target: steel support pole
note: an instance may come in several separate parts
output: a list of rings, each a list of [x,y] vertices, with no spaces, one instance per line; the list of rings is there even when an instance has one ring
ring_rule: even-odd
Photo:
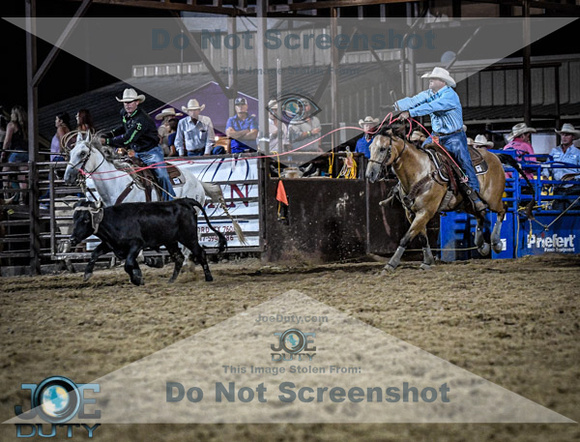
[[[257,17],[258,21],[257,36],[258,98],[258,123],[259,127],[258,136],[258,147],[261,153],[269,154],[269,131],[268,112],[266,108],[268,101],[268,73],[267,52],[264,43],[264,38],[267,27],[267,22],[268,0],[257,0]]]

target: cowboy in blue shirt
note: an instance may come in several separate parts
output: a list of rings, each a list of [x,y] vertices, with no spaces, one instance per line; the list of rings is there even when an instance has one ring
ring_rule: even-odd
[[[467,147],[467,139],[463,127],[462,107],[458,95],[453,89],[457,85],[446,69],[435,67],[432,72],[421,76],[429,79],[429,89],[413,97],[408,97],[395,102],[395,109],[403,112],[399,115],[399,120],[405,120],[411,117],[417,117],[429,114],[431,119],[433,134],[439,138],[439,143],[448,150],[468,177],[468,184],[463,183],[462,190],[470,199],[476,212],[484,211],[486,206],[479,196],[479,185]],[[423,145],[433,143],[432,135],[424,141]]]
[[[226,134],[231,140],[231,153],[237,153],[257,150],[256,139],[258,132],[258,122],[255,115],[248,115],[248,107],[246,99],[242,97],[237,97],[235,103],[236,115],[229,118],[226,124]]]
[[[375,134],[370,132],[379,122],[378,118],[376,119],[370,116],[366,116],[364,120],[363,119],[359,120],[359,126],[361,126],[364,132],[363,136],[357,141],[355,148],[355,152],[361,153],[368,159],[370,159],[370,146],[374,138]]]
[[[552,149],[550,154],[553,158],[554,162],[566,163],[571,166],[575,165],[579,167],[560,167],[551,169],[545,168],[542,172],[542,176],[547,177],[552,176],[553,180],[565,181],[554,190],[554,194],[573,195],[580,193],[580,185],[565,182],[569,180],[580,180],[580,149],[574,146],[573,141],[580,138],[580,130],[575,129],[573,125],[569,123],[564,123],[560,131],[556,130],[554,131],[560,135],[561,141],[560,145]]]

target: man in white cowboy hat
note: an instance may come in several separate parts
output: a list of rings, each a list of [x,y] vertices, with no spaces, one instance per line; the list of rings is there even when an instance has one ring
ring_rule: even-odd
[[[275,153],[279,153],[283,152],[283,148],[289,144],[288,133],[288,126],[279,118],[275,118],[271,115],[276,115],[276,111],[278,110],[278,104],[277,100],[273,99],[268,102],[268,109],[270,114],[269,119],[269,146],[270,152]],[[280,128],[281,139],[282,143],[282,148],[279,147],[279,128]]]
[[[176,120],[184,114],[178,112],[176,113],[174,108],[164,108],[160,113],[155,116],[155,120],[162,121],[158,128],[158,133],[160,140],[161,145],[165,156],[169,156],[171,154],[171,150],[169,140],[169,134],[173,132],[171,128],[172,124],[170,124],[170,120]]]
[[[154,166],[153,170],[163,191],[161,196],[165,200],[171,200],[176,196],[168,173],[164,165],[164,158],[163,151],[160,145],[156,126],[154,120],[138,105],[145,100],[145,96],[137,93],[134,89],[128,88],[124,90],[122,98],[116,97],[117,101],[123,103],[124,109],[120,112],[124,123],[103,136],[102,142],[111,146],[125,148],[132,154],[132,152],[148,166]]]
[[[427,137],[423,131],[419,130],[414,130],[408,140],[418,147],[421,146],[426,139]]]
[[[524,121],[513,126],[510,133],[507,137],[508,144],[504,146],[503,150],[515,150],[517,160],[521,162],[524,158],[525,155],[532,155],[535,153],[531,143],[531,134],[536,132],[535,128],[527,126]],[[528,178],[533,178],[533,172],[524,172]],[[511,176],[511,173],[506,176]]]
[[[182,116],[183,116],[183,114],[179,112],[176,113],[174,108],[170,107],[171,108],[166,108],[161,111],[160,113],[155,116],[155,119],[159,121],[162,120],[164,121],[171,118],[176,118]]]
[[[370,159],[370,146],[375,136],[375,131],[372,129],[378,124],[380,120],[371,116],[366,116],[365,118],[359,120],[359,126],[363,129],[364,133],[362,137],[358,139],[355,148],[355,152],[361,153],[368,159]]]
[[[494,144],[492,141],[488,141],[485,135],[479,134],[478,134],[473,141],[472,145],[476,148],[493,148]]]
[[[248,107],[247,100],[243,97],[239,97],[235,99],[235,108],[236,114],[228,119],[226,125],[226,134],[231,140],[230,148],[232,153],[237,153],[249,151],[256,151],[257,147],[256,140],[258,133],[258,122],[256,116],[248,114]]]
[[[580,138],[580,130],[575,129],[573,125],[565,122],[559,132],[556,128],[555,131],[560,137],[561,142],[560,145],[552,149],[550,153],[554,162],[559,162],[577,166],[579,167],[546,168],[542,171],[542,175],[546,177],[551,177],[555,180],[580,180],[580,150],[572,143],[576,140]],[[564,182],[555,189],[555,194],[575,194],[580,193],[580,185],[576,185]]]
[[[440,67],[435,67],[432,72],[423,75],[422,78],[429,78],[429,89],[422,92],[413,97],[408,97],[397,101],[394,105],[395,110],[402,111],[399,117],[400,121],[421,116],[430,115],[433,132],[425,141],[424,145],[436,142],[447,149],[467,176],[467,183],[462,182],[460,187],[463,194],[469,198],[476,212],[480,212],[486,210],[486,205],[479,197],[479,184],[467,147],[467,138],[463,126],[462,107],[458,96],[454,89],[456,83],[447,70]]]
[[[180,156],[194,156],[211,155],[215,140],[215,134],[212,121],[208,116],[200,115],[200,112],[204,110],[206,104],[200,105],[197,99],[190,99],[186,106],[182,106],[182,110],[190,117],[181,119],[178,124],[175,145]]]

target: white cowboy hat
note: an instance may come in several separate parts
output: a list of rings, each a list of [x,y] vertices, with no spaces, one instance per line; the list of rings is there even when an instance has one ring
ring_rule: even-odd
[[[485,135],[478,134],[473,141],[473,145],[476,147],[481,146],[489,147],[493,147],[494,145],[493,141],[488,141]]]
[[[574,137],[573,139],[575,140],[580,138],[580,130],[575,129],[573,125],[569,123],[565,123],[564,125],[563,123],[561,130],[559,131],[555,128],[555,132],[562,136],[562,133],[568,134],[572,134]]]
[[[410,141],[423,141],[427,138],[425,134],[422,132],[418,130],[416,130],[412,132],[410,137]]]
[[[178,117],[184,115],[181,113],[176,113],[174,108],[166,108],[161,111],[155,118],[157,120],[162,120],[167,117]]]
[[[145,101],[145,97],[142,93],[138,95],[136,91],[132,88],[128,88],[124,90],[123,94],[123,98],[119,99],[118,97],[115,97],[119,103],[120,102],[126,103],[138,100],[140,103],[144,101]]]
[[[512,129],[511,133],[507,136],[507,140],[510,141],[526,133],[535,133],[537,129],[530,127],[529,127],[524,123],[519,123],[512,127]]]
[[[361,119],[359,121],[359,126],[363,127],[361,126],[364,124],[372,124],[374,125],[378,124],[380,120],[377,117],[376,119],[371,116],[367,116],[363,119],[365,120]]]
[[[435,67],[431,73],[424,74],[421,78],[432,78],[439,79],[445,82],[451,87],[455,88],[456,84],[455,80],[451,77],[448,71],[444,69],[439,67]]]
[[[182,108],[181,108],[183,112],[187,112],[190,110],[198,110],[203,111],[205,107],[205,104],[204,104],[200,106],[198,101],[195,99],[190,99],[187,104],[187,106],[182,106]]]

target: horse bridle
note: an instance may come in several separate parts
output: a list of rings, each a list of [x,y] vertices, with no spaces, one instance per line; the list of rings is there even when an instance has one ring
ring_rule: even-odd
[[[79,170],[83,169],[90,158],[91,156],[93,147],[91,146],[85,142],[88,148],[88,154],[85,158],[80,160],[78,163],[74,164],[74,165],[69,162],[68,165],[69,165],[75,169],[80,165]],[[85,174],[88,176],[92,175],[96,170],[98,170],[105,160],[105,156],[103,154],[103,158],[101,162],[90,172],[85,171]]]
[[[388,136],[388,137],[390,141],[388,148],[380,148],[381,153],[382,152],[386,149],[387,153],[384,158],[380,161],[369,159],[368,162],[373,163],[379,164],[382,167],[387,159],[390,159],[391,155],[393,140],[394,139],[390,136],[386,135],[383,136]],[[404,146],[400,153],[398,154],[396,158],[393,159],[393,163],[402,155],[405,150],[407,145],[405,141],[403,139],[404,143]]]

